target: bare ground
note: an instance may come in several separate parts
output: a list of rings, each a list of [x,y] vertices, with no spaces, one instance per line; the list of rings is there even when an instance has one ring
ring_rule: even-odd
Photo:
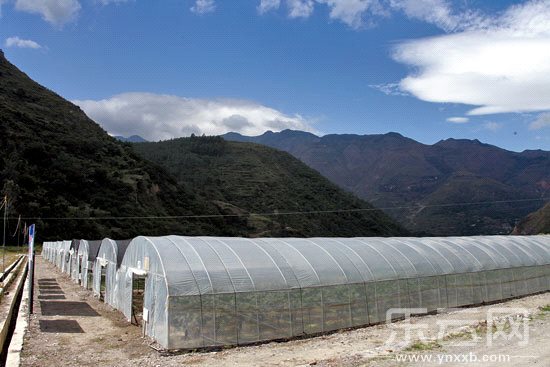
[[[389,325],[378,325],[306,339],[232,348],[211,352],[198,352],[165,356],[150,348],[151,340],[141,337],[141,328],[129,324],[120,313],[94,298],[90,292],[73,283],[67,275],[61,275],[54,266],[38,258],[36,272],[37,288],[40,281],[43,296],[53,295],[58,284],[66,299],[46,300],[41,301],[70,302],[86,302],[98,316],[43,316],[39,300],[35,300],[35,313],[31,319],[22,354],[22,366],[183,366],[187,365],[208,366],[305,366],[309,365],[326,366],[376,366],[427,365],[427,362],[401,362],[396,359],[404,355],[431,356],[460,355],[472,352],[477,356],[507,354],[511,359],[498,365],[550,365],[550,333],[547,332],[550,326],[550,293],[540,294],[493,305],[446,311],[440,314],[411,318],[410,324],[421,330],[426,339],[419,343],[418,332],[413,332],[409,341],[405,341],[403,328],[408,321],[402,321]],[[506,340],[502,338],[495,340],[492,346],[487,346],[487,334],[500,329],[487,325],[487,312],[491,307],[508,308],[502,315],[511,314],[516,315],[524,309],[529,317],[514,317],[517,322],[527,321],[530,342],[523,346],[518,346],[518,339]],[[76,320],[82,332],[65,332],[71,330],[70,325],[61,325],[60,332],[44,332],[40,327],[40,320],[44,321],[67,320],[73,327]],[[447,328],[443,339],[436,341],[443,322],[453,323],[452,328]],[[466,347],[460,344],[470,340],[473,331],[479,339],[475,345]],[[56,303],[59,313],[74,313],[74,306],[63,307]],[[443,365],[472,365],[461,361],[452,361]],[[504,324],[502,331],[509,332],[514,329],[509,324]],[[78,307],[82,313],[91,314],[85,307]],[[52,311],[50,305],[44,304],[46,311]],[[507,319],[500,316],[500,321]],[[393,341],[386,343],[393,336]]]

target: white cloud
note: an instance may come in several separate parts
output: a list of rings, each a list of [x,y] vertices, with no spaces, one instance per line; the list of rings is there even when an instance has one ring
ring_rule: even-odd
[[[300,17],[305,18],[309,17],[313,13],[314,7],[314,0],[287,0],[287,5],[289,9],[289,17],[294,18]]]
[[[372,88],[378,90],[387,95],[402,96],[409,96],[409,94],[401,90],[400,87],[399,83],[384,83],[380,84],[372,84],[368,86]]]
[[[385,15],[387,14],[378,0],[316,0],[320,3],[326,4],[329,7],[330,11],[329,15],[331,19],[339,20],[351,27],[356,29],[362,27],[365,23],[364,18],[365,14],[378,15]]]
[[[232,131],[250,135],[259,135],[267,130],[278,131],[288,128],[309,131],[313,131],[307,120],[299,115],[288,115],[274,109],[250,101],[242,100],[221,99],[213,100],[186,98],[170,95],[164,95],[145,93],[125,93],[102,100],[82,100],[73,102],[78,105],[93,119],[101,125],[111,134],[127,136],[137,134],[148,140],[156,140],[187,136],[193,133],[198,134],[217,135]]]
[[[371,13],[377,15],[386,14],[379,0],[284,0],[289,11],[288,15],[292,18],[308,18],[313,13],[316,3],[326,5],[329,9],[329,15],[331,19],[339,20],[353,28],[361,28],[364,24],[364,14]],[[278,9],[282,1],[280,0],[261,0],[258,9],[261,14]]]
[[[123,3],[131,1],[135,1],[133,0],[95,0],[98,2],[103,5],[116,4]]]
[[[272,10],[278,9],[280,5],[281,0],[261,0],[259,5],[257,9],[260,14],[263,14]]]
[[[407,17],[420,20],[429,23],[433,24],[446,31],[452,31],[475,28],[482,28],[488,25],[489,19],[474,11],[468,9],[458,11],[454,10],[449,1],[445,0],[389,0],[390,7],[394,10],[402,11]]]
[[[494,132],[495,132],[500,129],[501,129],[503,125],[501,123],[493,122],[487,122],[481,125],[484,130],[488,130]]]
[[[340,21],[355,29],[361,28],[366,24],[374,23],[376,18],[389,16],[391,13],[402,12],[409,17],[433,24],[447,31],[469,28],[475,25],[480,26],[486,24],[486,19],[475,11],[467,10],[455,11],[448,0],[444,0],[285,0],[291,17],[309,17],[314,11],[315,3],[327,5],[329,11],[329,15],[331,19]],[[261,14],[279,8],[282,0],[260,0],[259,10]]]
[[[81,8],[80,3],[76,0],[16,0],[15,7],[17,10],[31,13],[40,14],[43,18],[45,20],[53,25],[60,26],[75,19],[77,16]]]
[[[32,40],[22,39],[16,36],[13,37],[10,37],[6,39],[5,43],[5,47],[30,48],[33,49],[40,49],[42,46],[36,42]]]
[[[465,117],[450,117],[446,119],[447,122],[456,123],[454,124],[459,124],[468,123],[469,122],[469,118]]]
[[[204,14],[209,13],[214,11],[216,7],[215,1],[213,0],[196,0],[195,4],[190,8],[191,11],[198,14]]]
[[[532,130],[537,130],[550,127],[550,112],[540,113],[539,115],[536,120],[535,120],[529,124],[529,129]]]
[[[511,112],[521,112],[550,110],[550,29],[550,0],[530,2],[510,8],[500,16],[483,23],[482,27],[474,27],[457,33],[406,42],[397,46],[393,55],[394,59],[412,67],[415,71],[400,82],[401,88],[422,100],[433,102],[445,102],[466,104],[476,106],[467,114],[476,115]]]

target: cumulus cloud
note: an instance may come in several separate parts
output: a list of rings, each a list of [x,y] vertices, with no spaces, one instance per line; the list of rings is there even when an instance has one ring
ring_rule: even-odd
[[[309,131],[314,131],[306,119],[299,115],[288,115],[274,109],[250,101],[225,99],[213,100],[186,98],[170,95],[163,95],[147,93],[124,93],[102,100],[78,100],[73,102],[81,107],[87,115],[104,127],[110,134],[127,136],[137,134],[148,140],[159,140],[196,134],[217,135],[232,131],[248,135],[259,135],[267,130],[278,131],[288,128]]]
[[[22,39],[17,36],[13,36],[15,37],[10,37],[5,40],[5,47],[12,47],[23,48],[38,49],[42,48],[42,46],[36,42],[32,40]]]
[[[394,60],[410,66],[415,71],[400,82],[400,88],[425,101],[458,103],[476,106],[467,114],[478,115],[511,112],[521,112],[550,110],[550,29],[550,0],[529,2],[509,8],[501,15],[464,30],[440,36],[404,42],[396,47],[393,54]]]
[[[287,0],[287,5],[289,9],[289,17],[294,18],[300,17],[305,18],[309,17],[312,13],[314,8],[314,0]]]
[[[272,10],[279,8],[281,0],[261,0],[259,5],[257,9],[260,14],[263,14]]]
[[[56,26],[61,26],[75,19],[81,8],[80,3],[76,0],[16,0],[15,7],[17,10],[41,15],[44,20]]]
[[[204,14],[209,13],[214,11],[216,7],[215,1],[213,0],[196,0],[195,4],[190,8],[191,11],[198,14]]]
[[[546,113],[541,113],[534,121],[529,124],[529,129],[532,130],[537,130],[550,127],[550,112],[544,112]]]
[[[450,117],[446,119],[447,122],[456,123],[454,124],[459,124],[468,123],[469,122],[469,118],[465,117]]]

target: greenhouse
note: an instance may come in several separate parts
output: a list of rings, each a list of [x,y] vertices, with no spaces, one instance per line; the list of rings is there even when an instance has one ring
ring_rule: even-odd
[[[81,240],[78,250],[77,265],[77,270],[79,274],[78,279],[83,287],[87,288],[92,285],[93,268],[97,254],[102,243],[102,241],[91,241]]]
[[[114,296],[117,291],[117,271],[120,266],[123,257],[130,240],[117,241],[110,239],[104,239],[101,244],[99,251],[95,260],[93,271],[93,292],[96,295],[106,303],[117,309],[116,297]]]
[[[72,240],[69,251],[69,264],[67,273],[69,274],[74,281],[78,283],[80,276],[80,267],[79,248],[82,242],[86,240]]]
[[[44,242],[42,246],[42,257],[50,262],[52,262],[52,256],[56,242]]]
[[[70,250],[72,242],[73,241],[62,241],[59,251],[58,262],[59,260],[58,266],[61,270],[61,271],[65,273],[69,273],[70,269]]]
[[[50,261],[55,265],[59,267],[61,263],[61,250],[63,245],[63,241],[57,241],[51,243],[50,257]]]
[[[131,321],[142,325],[146,333],[167,349],[180,349],[239,344],[286,338],[381,322],[385,320],[387,309],[399,307],[424,308],[429,312],[441,308],[478,304],[550,290],[550,236],[504,236],[425,238],[232,238],[168,236],[164,237],[136,237],[128,246],[118,273],[117,307]]]

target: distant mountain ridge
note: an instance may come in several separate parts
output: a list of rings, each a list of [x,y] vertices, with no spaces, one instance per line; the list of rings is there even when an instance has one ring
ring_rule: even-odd
[[[114,138],[120,141],[125,142],[136,143],[147,142],[147,140],[138,135],[132,135],[128,137],[120,136],[114,136]]]
[[[385,211],[409,229],[418,233],[441,235],[503,234],[511,232],[518,221],[544,204],[543,200],[535,201],[529,200],[550,196],[550,152],[539,150],[530,150],[519,153],[508,151],[476,140],[458,139],[446,139],[432,145],[423,144],[394,132],[374,135],[332,134],[321,137],[302,131],[285,130],[277,133],[269,132],[253,137],[243,136],[237,133],[229,133],[222,136],[227,140],[252,142],[287,151],[343,188],[381,208],[394,208]],[[473,203],[494,202],[494,204],[477,205]],[[503,201],[515,201],[507,203],[496,203]]]
[[[359,236],[367,236],[408,235],[406,231],[381,211],[374,208],[369,204],[346,192],[288,153],[268,147],[245,142],[230,142],[218,137],[204,137],[182,138],[159,142],[132,144],[138,154],[165,168],[182,182],[189,184],[203,197],[214,202],[225,214],[248,213],[256,213],[245,222],[255,236],[340,236],[344,237]]]

